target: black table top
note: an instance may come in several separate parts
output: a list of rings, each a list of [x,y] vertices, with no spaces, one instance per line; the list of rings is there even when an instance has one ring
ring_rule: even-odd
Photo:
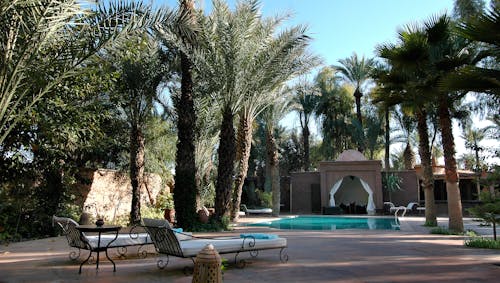
[[[101,226],[91,225],[80,225],[76,227],[79,230],[83,232],[108,232],[117,231],[121,229],[121,226],[117,225],[105,225]]]

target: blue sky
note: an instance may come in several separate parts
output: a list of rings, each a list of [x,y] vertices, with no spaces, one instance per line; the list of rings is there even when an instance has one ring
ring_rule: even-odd
[[[310,34],[314,39],[311,46],[311,51],[323,57],[327,65],[337,64],[338,59],[349,57],[354,51],[359,55],[373,57],[376,45],[389,41],[395,41],[397,29],[409,23],[421,22],[436,14],[451,13],[453,8],[453,0],[261,0],[262,14],[266,16],[280,15],[289,12],[294,15],[285,25],[293,25],[304,24],[309,27]],[[170,7],[177,7],[178,0],[155,0],[154,4],[165,4]],[[205,10],[211,10],[211,0],[202,0]],[[235,0],[228,0],[229,6],[234,7]]]

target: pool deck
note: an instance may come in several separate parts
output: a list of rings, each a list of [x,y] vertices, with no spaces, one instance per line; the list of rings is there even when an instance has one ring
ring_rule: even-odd
[[[401,231],[369,230],[303,231],[295,230],[274,230],[270,228],[237,226],[233,231],[216,235],[238,235],[243,232],[272,232],[288,239],[289,262],[284,264],[279,261],[279,252],[275,250],[261,251],[257,258],[253,259],[247,254],[242,254],[238,257],[250,261],[244,270],[231,266],[224,271],[224,282],[432,282],[497,282],[500,275],[500,252],[496,250],[466,248],[462,245],[464,237],[458,236],[431,235],[423,225],[424,217],[406,217],[401,220]],[[0,282],[191,282],[193,276],[185,276],[182,271],[185,266],[194,266],[189,259],[170,258],[170,265],[162,271],[156,267],[156,255],[151,254],[145,259],[138,258],[133,255],[136,248],[130,249],[128,259],[118,259],[114,251],[110,252],[116,263],[117,273],[112,273],[112,265],[102,256],[98,273],[93,265],[85,265],[80,276],[78,272],[79,262],[73,262],[68,259],[68,247],[64,237],[57,237],[0,246]],[[465,218],[466,229],[472,229],[481,234],[491,234],[492,227],[479,227],[477,222]],[[240,224],[271,220],[271,217],[242,217]],[[439,218],[440,226],[446,226],[447,218]],[[233,255],[222,255],[230,261]],[[149,252],[153,253],[153,247],[148,247]]]

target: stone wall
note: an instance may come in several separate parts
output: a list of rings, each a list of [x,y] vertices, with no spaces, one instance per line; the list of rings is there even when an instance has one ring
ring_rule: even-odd
[[[407,204],[411,202],[415,202],[419,203],[420,199],[419,198],[418,182],[418,178],[415,170],[406,170],[404,171],[389,171],[389,173],[397,175],[401,178],[401,190],[391,193],[390,200],[397,206],[407,206]],[[389,201],[389,197],[388,192],[384,191],[384,201]]]
[[[313,209],[312,205],[311,196],[312,187],[316,185],[319,186],[321,182],[319,172],[299,172],[295,173],[291,173],[291,183],[290,200],[291,198],[290,211],[292,213],[312,213]],[[317,208],[321,210],[321,207]]]
[[[128,217],[131,209],[131,203],[132,189],[128,173],[114,170],[104,169],[93,170],[85,169],[81,171],[79,178],[80,183],[74,193],[77,202],[84,210],[95,217],[97,213],[102,214],[106,221],[112,221],[118,217]],[[148,174],[145,179],[146,183],[141,189],[141,207],[154,203],[158,194],[162,188],[162,182],[160,176],[156,175]],[[169,187],[164,188],[170,193]]]

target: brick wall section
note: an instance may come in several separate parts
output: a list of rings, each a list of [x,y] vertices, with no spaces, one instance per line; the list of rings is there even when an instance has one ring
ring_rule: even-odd
[[[311,192],[311,184],[321,184],[320,173],[318,172],[301,172],[299,173],[291,173],[291,203],[290,207],[291,213],[312,213]]]
[[[87,212],[96,217],[96,207],[100,214],[104,215],[106,221],[111,221],[117,217],[122,216],[129,216],[131,208],[131,199],[132,189],[128,173],[114,170],[104,169],[93,170],[85,169],[80,172],[79,184],[74,194],[76,197],[76,202]],[[162,184],[160,176],[149,174],[145,177],[146,185],[141,187],[141,208],[155,200],[157,195],[162,190]],[[171,192],[167,186],[166,191]]]
[[[403,171],[389,171],[389,173],[395,174],[401,178],[401,189],[391,194],[391,198],[393,203],[397,206],[405,206],[411,202],[419,202],[418,183],[418,178],[415,170],[407,170]],[[384,201],[389,201],[388,193],[384,191]]]

